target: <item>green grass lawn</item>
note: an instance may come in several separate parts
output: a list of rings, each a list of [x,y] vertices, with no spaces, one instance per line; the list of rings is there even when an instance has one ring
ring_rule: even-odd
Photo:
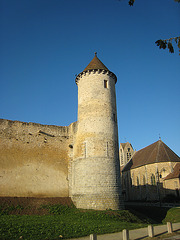
[[[126,229],[130,229],[143,227],[147,225],[148,221],[146,222],[133,214],[127,210],[119,211],[111,211],[113,210],[105,211],[83,210],[77,209],[74,207],[69,207],[61,205],[53,205],[51,206],[44,206],[44,208],[48,208],[49,214],[41,216],[35,215],[11,215],[9,214],[13,209],[9,207],[2,210],[0,218],[0,239],[31,239],[35,240],[42,239],[62,239],[76,237],[80,237],[92,234],[93,233],[101,234],[121,231],[126,228]],[[20,206],[17,207],[20,209]]]
[[[147,226],[150,221],[149,219],[141,218],[141,215],[137,215],[127,210],[117,211],[109,210],[105,211],[85,210],[76,209],[75,207],[69,207],[61,205],[49,205],[41,207],[48,209],[48,214],[40,216],[36,215],[11,215],[11,211],[17,208],[19,212],[24,209],[21,206],[1,208],[0,223],[0,239],[14,240],[17,239],[31,239],[35,240],[46,239],[62,239],[80,237],[89,235],[92,233],[102,234],[122,231],[124,229],[132,229],[139,228]],[[169,215],[172,220],[174,216],[178,221],[180,214],[179,209],[171,209],[167,216],[169,222]],[[174,222],[175,220],[171,221]]]
[[[175,223],[176,222],[180,222],[180,208],[172,208],[170,209],[169,209],[165,218],[164,218],[162,222],[164,223],[169,222]]]

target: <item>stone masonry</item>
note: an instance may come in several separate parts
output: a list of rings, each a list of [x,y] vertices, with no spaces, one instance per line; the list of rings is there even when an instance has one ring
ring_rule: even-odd
[[[117,80],[116,76],[106,68],[104,64],[95,56],[83,72],[76,77],[76,83],[78,87],[78,121],[67,126],[59,126],[45,125],[34,123],[29,123],[0,119],[0,196],[13,197],[71,197],[74,203],[78,208],[93,209],[118,209],[123,208],[123,203],[121,199],[121,192],[118,139],[115,84]]]
[[[71,197],[78,208],[102,209],[119,209],[121,207],[121,199],[120,172],[118,146],[118,132],[117,123],[116,100],[115,88],[116,76],[105,67],[95,55],[95,57],[85,70],[77,76],[76,81],[78,88],[78,125],[74,149],[72,168],[72,188]]]
[[[73,139],[73,133],[76,123],[71,124],[69,127],[63,127],[43,125],[39,124],[5,120],[1,119],[0,124],[0,196],[33,197],[65,197],[69,196],[68,181],[68,165],[72,150],[71,146]]]

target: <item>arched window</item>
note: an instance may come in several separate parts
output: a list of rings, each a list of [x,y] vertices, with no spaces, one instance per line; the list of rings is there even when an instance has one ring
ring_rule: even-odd
[[[137,177],[137,185],[139,188],[139,177]]]
[[[151,185],[156,185],[155,175],[153,173],[151,176]]]
[[[144,174],[143,177],[143,185],[146,185],[146,180]]]
[[[132,173],[131,177],[132,185],[135,185],[134,177],[134,173]]]

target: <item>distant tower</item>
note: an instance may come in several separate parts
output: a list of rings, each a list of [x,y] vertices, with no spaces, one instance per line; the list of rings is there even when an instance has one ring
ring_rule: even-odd
[[[125,142],[127,143],[120,143],[119,158],[120,156],[120,167],[122,167],[126,165],[129,160],[130,160],[134,153],[134,150],[132,146],[129,142]]]
[[[107,209],[118,209],[123,208],[123,204],[121,200],[120,169],[119,162],[118,137],[116,102],[115,85],[117,78],[114,73],[110,72],[106,66],[98,59],[95,52],[95,56],[86,68],[76,78],[76,83],[78,87],[78,125],[73,152],[71,197],[77,208],[94,209],[102,210]]]

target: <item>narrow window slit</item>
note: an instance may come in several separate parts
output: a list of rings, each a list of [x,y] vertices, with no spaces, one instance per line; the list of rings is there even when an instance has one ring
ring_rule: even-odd
[[[106,80],[104,80],[104,88],[108,88],[108,81]]]
[[[107,144],[107,157],[109,157],[108,146],[108,141]]]

